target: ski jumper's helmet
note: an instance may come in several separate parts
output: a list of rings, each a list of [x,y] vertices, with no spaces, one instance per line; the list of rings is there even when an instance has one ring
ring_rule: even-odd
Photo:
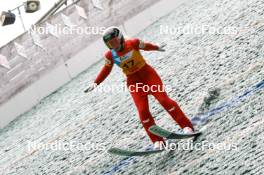
[[[114,49],[116,51],[122,51],[124,48],[124,37],[121,31],[121,30],[116,27],[111,27],[107,28],[104,32],[103,37],[104,42],[109,49]],[[114,48],[113,46],[118,43],[119,44],[117,48]]]

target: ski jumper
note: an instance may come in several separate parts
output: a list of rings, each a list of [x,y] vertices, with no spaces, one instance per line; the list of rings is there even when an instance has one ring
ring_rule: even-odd
[[[107,51],[105,55],[105,64],[95,81],[95,83],[100,84],[110,73],[114,64],[117,64],[123,71],[127,78],[127,86],[137,108],[140,120],[149,137],[153,143],[157,141],[164,141],[162,137],[157,136],[149,132],[148,130],[150,126],[155,125],[155,122],[150,112],[149,108],[148,99],[148,95],[153,95],[163,107],[179,125],[181,128],[188,127],[193,128],[192,122],[188,119],[175,101],[168,97],[167,93],[161,88],[158,89],[157,87],[163,87],[162,81],[160,77],[157,73],[151,66],[147,64],[140,52],[140,50],[150,51],[153,50],[158,50],[159,47],[150,43],[144,42],[138,39],[126,39],[125,42],[124,48],[121,52],[117,52],[112,50]],[[152,87],[154,88],[143,88],[143,86]]]

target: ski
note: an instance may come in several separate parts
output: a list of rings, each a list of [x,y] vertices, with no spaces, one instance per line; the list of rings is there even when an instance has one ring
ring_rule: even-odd
[[[197,132],[190,134],[177,133],[173,133],[162,128],[156,125],[154,125],[150,127],[149,130],[151,133],[161,137],[164,137],[168,139],[180,139],[195,138],[202,134],[201,132]]]
[[[164,150],[154,150],[138,151],[126,150],[118,148],[110,148],[108,151],[108,153],[117,155],[122,156],[132,157],[133,156],[145,156],[158,153],[162,152]]]
[[[167,138],[168,139],[181,139],[196,138],[202,134],[202,132],[196,132],[191,134],[173,133],[162,128],[156,125],[154,125],[149,128],[149,130],[150,132],[158,136]],[[136,156],[146,156],[162,152],[163,150],[154,150],[138,151],[128,150],[117,148],[110,148],[108,151],[108,153],[121,156],[125,156],[129,157]]]

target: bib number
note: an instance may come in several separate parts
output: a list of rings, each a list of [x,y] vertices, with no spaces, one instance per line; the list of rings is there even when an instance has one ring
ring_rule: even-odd
[[[124,63],[122,67],[128,69],[134,66],[134,60],[131,60],[129,61],[125,63]]]

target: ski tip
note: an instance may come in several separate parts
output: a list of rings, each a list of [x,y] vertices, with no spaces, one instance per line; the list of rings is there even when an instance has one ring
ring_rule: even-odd
[[[110,148],[107,152],[111,154],[122,156],[130,157],[137,156],[147,156],[153,154],[159,153],[163,151],[164,150],[154,150],[138,151],[126,150],[118,148]]]
[[[199,131],[199,132],[203,133],[207,128],[207,126],[203,126]]]

